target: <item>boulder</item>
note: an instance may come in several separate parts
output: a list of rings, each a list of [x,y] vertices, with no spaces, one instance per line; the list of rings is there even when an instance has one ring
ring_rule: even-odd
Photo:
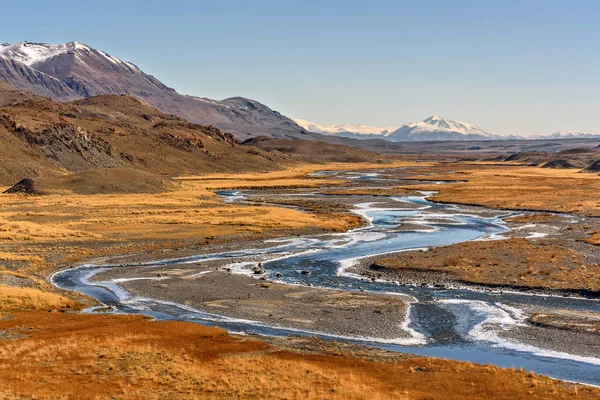
[[[33,179],[25,178],[20,181],[2,193],[7,194],[17,194],[36,195],[41,194],[35,188]]]
[[[252,272],[257,275],[259,275],[266,274],[267,272],[263,267],[259,265],[255,266],[252,268]]]

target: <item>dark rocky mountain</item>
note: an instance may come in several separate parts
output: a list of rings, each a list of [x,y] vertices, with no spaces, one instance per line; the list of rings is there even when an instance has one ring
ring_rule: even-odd
[[[221,101],[180,94],[151,75],[145,73],[135,65],[81,43],[73,42],[58,45],[24,42],[12,45],[8,44],[0,45],[0,78],[17,88],[62,102],[108,94],[125,94],[136,98],[166,113],[177,115],[191,122],[207,125],[212,125],[231,132],[242,139],[258,135],[281,137],[302,137],[307,135],[306,131],[289,118],[254,100],[238,97],[227,99]]]

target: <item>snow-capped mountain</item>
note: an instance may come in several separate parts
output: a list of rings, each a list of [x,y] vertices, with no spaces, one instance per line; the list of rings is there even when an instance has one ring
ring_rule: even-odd
[[[33,66],[66,53],[75,55],[76,59],[82,55],[88,55],[91,53],[98,53],[116,65],[123,64],[135,69],[140,70],[136,66],[129,62],[125,62],[102,51],[96,50],[84,44],[74,41],[62,44],[53,45],[42,43],[35,43],[25,42],[14,44],[4,44],[0,45],[0,55],[22,63],[28,66]]]
[[[600,138],[600,134],[585,133],[581,132],[571,131],[560,131],[547,135],[538,135],[531,137],[537,139],[565,139],[586,138]]]
[[[151,75],[145,73],[135,65],[78,42],[72,42],[56,45],[41,43],[22,42],[15,44],[0,44],[0,79],[5,80],[14,87],[59,101],[68,101],[106,94],[128,94],[164,112],[181,116],[191,122],[213,126],[239,134],[241,138],[257,135],[278,136],[305,136],[305,131],[292,120],[254,100],[239,97],[223,100],[214,100],[180,94]]]
[[[480,140],[519,139],[521,138],[516,136],[504,137],[496,135],[489,131],[472,124],[443,118],[439,116],[435,115],[420,122],[412,123],[404,125],[398,128],[392,127],[382,127],[363,125],[344,124],[318,125],[302,119],[295,119],[294,121],[308,131],[327,135],[348,137],[362,139],[382,139],[395,142],[410,141],[453,140]]]
[[[435,115],[421,122],[411,123],[403,126],[385,136],[385,139],[396,142],[407,141],[451,140],[490,140],[501,139],[503,138],[491,132],[472,124],[443,118],[439,116]]]
[[[293,119],[296,123],[308,131],[314,133],[338,135],[341,134],[372,135],[385,135],[397,129],[397,127],[381,127],[358,124],[336,124],[320,125],[301,119]]]

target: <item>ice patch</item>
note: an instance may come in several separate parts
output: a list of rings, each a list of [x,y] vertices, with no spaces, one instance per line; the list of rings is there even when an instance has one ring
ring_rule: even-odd
[[[380,240],[385,238],[390,235],[380,232],[357,232],[346,236],[347,241],[340,245],[331,245],[327,248],[337,248],[348,247],[359,243],[366,242],[372,242]]]
[[[477,300],[447,299],[437,301],[440,303],[450,305],[462,305],[467,307],[472,311],[486,319],[476,325],[468,332],[468,336],[474,340],[489,342],[494,347],[500,347],[521,352],[527,352],[542,357],[565,359],[596,365],[600,365],[600,358],[583,356],[542,348],[522,343],[515,340],[501,337],[498,333],[500,331],[508,331],[514,326],[526,326],[524,321],[525,317],[522,310],[500,303],[491,304],[486,302]]]
[[[533,232],[524,238],[527,238],[525,239],[540,238],[547,237],[548,235],[547,233],[537,232]]]
[[[132,278],[121,278],[113,279],[112,282],[115,283],[122,283],[134,281],[149,280],[155,281],[159,281],[169,279],[169,277],[136,277]]]
[[[186,276],[188,278],[192,277],[196,277],[208,274],[214,272],[214,270],[206,270],[208,271],[203,271],[193,274]]]

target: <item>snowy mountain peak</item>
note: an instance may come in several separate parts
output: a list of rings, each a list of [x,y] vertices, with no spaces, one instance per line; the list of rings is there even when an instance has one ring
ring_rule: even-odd
[[[43,43],[35,43],[26,41],[14,44],[5,44],[0,47],[0,54],[19,62],[29,66],[46,60],[60,54],[78,49],[89,49],[89,47],[74,41],[58,45],[54,45]]]
[[[384,135],[396,129],[398,127],[382,127],[359,124],[336,124],[320,125],[301,119],[293,119],[297,124],[310,132],[316,133],[338,135],[346,134],[359,135]]]
[[[57,45],[44,43],[35,43],[26,41],[21,43],[11,44],[6,43],[0,46],[0,55],[29,66],[33,66],[48,61],[52,58],[66,54],[72,54],[76,57],[83,57],[87,55],[96,54],[100,55],[113,64],[122,65],[126,65],[131,68],[138,69],[135,65],[121,60],[102,51],[98,51],[87,45],[76,41],[73,41]]]
[[[420,122],[411,123],[404,125],[399,128],[391,127],[379,127],[356,124],[342,124],[318,125],[305,120],[295,119],[296,123],[308,131],[322,134],[343,136],[364,139],[380,138],[392,141],[439,140],[485,140],[498,139],[499,137],[491,132],[472,124],[444,118],[438,115],[433,115]]]
[[[386,139],[394,141],[434,140],[486,140],[498,138],[493,133],[477,126],[469,123],[443,118],[438,115],[434,115],[420,122],[412,123],[403,126],[387,135]]]
[[[435,116],[430,117],[419,123],[413,123],[408,125],[423,127],[426,125],[433,127],[442,129],[467,135],[471,135],[473,134],[487,136],[494,136],[494,134],[475,125],[468,123],[444,118],[437,115],[433,115]]]
[[[423,122],[430,123],[432,122],[444,120],[444,118],[438,115],[434,115],[424,120]]]

